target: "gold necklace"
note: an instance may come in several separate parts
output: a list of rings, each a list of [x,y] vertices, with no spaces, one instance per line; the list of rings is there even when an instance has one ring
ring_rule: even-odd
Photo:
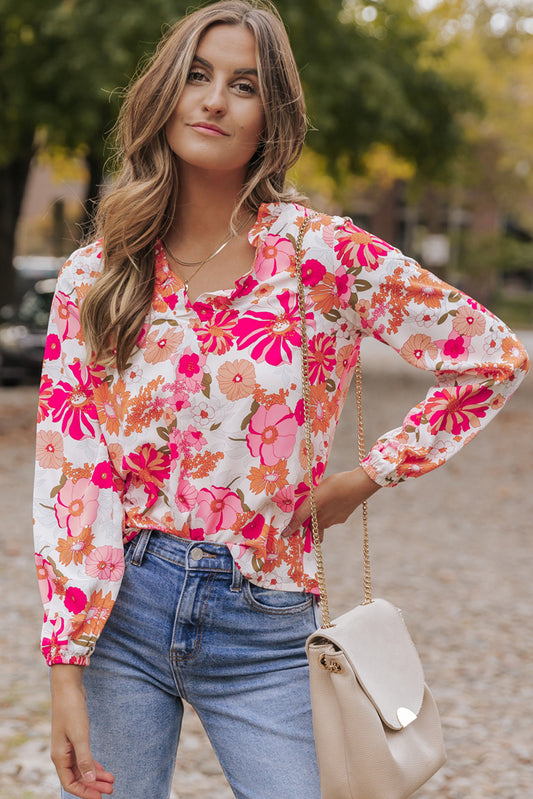
[[[233,232],[230,235],[215,251],[203,260],[194,262],[187,262],[180,259],[175,255],[165,241],[162,241],[166,250],[173,260],[181,266],[190,267],[196,267],[195,271],[186,279],[182,278],[184,283],[186,292],[188,293],[189,283],[205,264],[215,258],[243,229],[251,217],[246,217],[239,227]]]

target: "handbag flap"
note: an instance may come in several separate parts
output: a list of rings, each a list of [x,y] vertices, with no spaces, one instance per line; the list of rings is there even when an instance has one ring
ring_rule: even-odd
[[[418,654],[399,610],[384,599],[375,599],[371,603],[358,606],[334,620],[332,628],[321,628],[309,637],[308,645],[326,639],[343,651],[363,689],[376,708],[383,722],[392,729],[400,730],[417,717],[421,709],[424,693],[424,674]]]

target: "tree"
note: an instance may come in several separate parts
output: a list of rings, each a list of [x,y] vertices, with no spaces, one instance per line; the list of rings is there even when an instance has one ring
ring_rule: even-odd
[[[4,136],[0,146],[0,266],[2,273],[0,302],[5,301],[13,250],[14,232],[27,172],[34,152],[36,130],[49,142],[72,148],[86,144],[92,179],[89,196],[94,196],[105,159],[105,137],[116,116],[122,88],[128,83],[140,58],[152,51],[164,25],[173,22],[191,6],[189,0],[143,0],[142,4],[126,0],[38,0],[0,0],[2,27],[0,31],[0,126]],[[303,77],[313,129],[309,136],[309,146],[326,156],[330,169],[337,172],[357,169],[367,148],[376,141],[388,144],[428,175],[440,172],[461,137],[456,114],[466,103],[466,90],[458,80],[445,78],[431,65],[422,64],[419,55],[426,31],[409,0],[383,0],[375,3],[376,15],[370,20],[366,4],[352,0],[277,0],[276,4],[286,22]]]

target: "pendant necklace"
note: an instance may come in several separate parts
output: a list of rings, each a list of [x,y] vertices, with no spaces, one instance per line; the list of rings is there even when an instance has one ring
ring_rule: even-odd
[[[167,252],[175,262],[181,266],[192,268],[196,267],[193,273],[186,279],[179,275],[182,280],[183,280],[186,292],[188,293],[189,283],[206,263],[207,263],[216,257],[243,229],[250,218],[248,215],[235,232],[231,233],[215,251],[204,259],[200,261],[193,262],[189,262],[182,260],[175,255],[165,241],[162,242]]]

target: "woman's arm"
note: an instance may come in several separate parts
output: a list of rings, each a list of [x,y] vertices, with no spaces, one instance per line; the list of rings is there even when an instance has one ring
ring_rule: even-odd
[[[336,231],[334,249],[337,260],[351,286],[339,314],[365,336],[371,336],[390,346],[410,365],[434,373],[434,384],[420,402],[409,411],[399,426],[380,437],[361,464],[369,476],[382,486],[395,484],[430,471],[445,462],[481,431],[503,406],[518,386],[528,370],[528,355],[515,334],[499,319],[477,302],[438,278],[398,251],[346,222]]]
[[[63,663],[85,665],[110,611],[120,585],[123,553],[122,536],[123,510],[117,477],[113,470],[98,413],[96,394],[106,388],[103,370],[87,364],[87,354],[79,319],[79,302],[94,276],[99,264],[97,247],[79,250],[67,263],[60,274],[52,307],[39,398],[34,503],[34,530],[36,562],[44,611],[42,649],[48,664]]]
[[[89,722],[83,684],[83,666],[57,664],[51,667],[52,717],[51,756],[57,771],[62,787],[68,792],[82,799],[101,799],[102,794],[112,794],[114,776],[105,770],[91,755],[89,740]]]
[[[324,479],[315,489],[315,497],[320,535],[322,541],[324,530],[335,524],[344,523],[359,505],[379,490],[380,486],[371,479],[360,466],[351,471],[339,472]],[[303,525],[309,517],[311,512],[310,499],[306,498],[299,506],[295,512],[289,524],[282,533],[283,537],[288,537]]]

